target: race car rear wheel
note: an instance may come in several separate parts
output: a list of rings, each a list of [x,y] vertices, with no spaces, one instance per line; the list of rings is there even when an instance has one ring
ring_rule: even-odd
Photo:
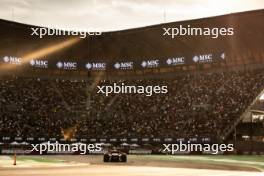
[[[127,156],[126,155],[122,155],[121,158],[121,162],[127,162]]]
[[[103,158],[104,162],[109,162],[109,158],[110,159],[108,155],[104,155],[104,160]]]

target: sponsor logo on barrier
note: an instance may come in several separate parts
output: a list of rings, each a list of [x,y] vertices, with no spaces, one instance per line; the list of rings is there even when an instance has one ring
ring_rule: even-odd
[[[44,60],[36,60],[32,59],[30,62],[30,65],[33,67],[44,68],[48,68],[48,61]]]
[[[86,68],[89,70],[105,70],[106,68],[106,63],[102,62],[103,63],[88,63],[86,64]]]
[[[73,70],[77,69],[77,63],[75,62],[64,62],[60,61],[56,64],[57,68],[62,69]]]
[[[159,66],[159,60],[148,60],[146,61],[142,61],[141,66],[144,68],[155,68]]]
[[[4,62],[6,63],[20,65],[22,61],[22,59],[18,57],[8,56],[4,56],[3,59]]]
[[[185,58],[183,57],[175,57],[173,58],[168,58],[166,62],[167,64],[168,65],[180,65],[185,64]]]
[[[197,63],[201,63],[212,62],[213,61],[213,57],[212,56],[214,55],[210,54],[206,54],[202,55],[196,55],[193,57],[193,61]]]
[[[162,60],[161,59],[162,63],[166,62],[166,65],[169,66],[183,65],[189,63],[190,59],[191,60],[195,63],[211,63],[215,61],[223,61],[226,59],[226,55],[223,51],[223,53],[217,53],[201,54],[195,55],[192,57],[172,57],[165,59],[167,60]],[[117,62],[113,65],[112,69],[121,70],[130,70],[134,69],[134,62],[132,61],[124,61],[122,62]],[[55,66],[59,69],[72,70],[76,70],[78,65],[77,66],[77,62],[65,61],[58,61]],[[106,70],[106,67],[107,63],[105,62],[90,62],[83,65],[88,70]],[[140,64],[142,68],[158,68],[160,65],[160,60],[158,59],[154,59],[150,60],[143,60]],[[33,59],[29,61],[30,66],[38,68],[48,68],[49,64],[47,60],[35,59]],[[12,64],[21,65],[22,63],[22,58],[11,56],[4,56],[2,59],[3,62],[7,64]]]
[[[114,64],[114,68],[116,69],[120,69],[124,70],[129,69],[133,69],[133,62],[118,62]]]

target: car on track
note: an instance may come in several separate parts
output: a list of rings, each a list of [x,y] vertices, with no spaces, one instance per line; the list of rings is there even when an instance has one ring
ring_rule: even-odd
[[[126,153],[120,152],[122,151],[115,150],[111,150],[107,152],[104,155],[103,161],[106,162],[127,162],[127,157]]]

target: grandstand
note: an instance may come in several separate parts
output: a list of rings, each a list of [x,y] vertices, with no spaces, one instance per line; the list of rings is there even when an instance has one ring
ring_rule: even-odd
[[[128,139],[128,142],[148,143],[182,139],[196,141],[225,142],[231,140],[243,140],[243,129],[241,122],[246,116],[264,88],[264,49],[262,44],[264,40],[263,29],[264,10],[258,10],[201,19],[164,24],[128,30],[104,33],[100,36],[91,36],[85,39],[63,36],[47,36],[41,39],[30,35],[33,26],[0,20],[0,73],[1,77],[0,102],[0,140],[4,143],[15,141],[43,141],[51,139],[60,140],[77,140],[82,141],[91,140],[109,142],[114,141],[122,142],[121,139]],[[164,95],[158,94],[148,97],[137,94],[112,94],[108,96],[97,94],[96,85],[108,85],[116,82],[131,85],[168,85],[168,93]],[[195,27],[233,27],[235,32],[233,36],[222,36],[216,39],[206,36],[182,36],[172,39],[162,35],[164,27],[172,27],[189,24]],[[264,133],[257,133],[258,141],[264,141]]]

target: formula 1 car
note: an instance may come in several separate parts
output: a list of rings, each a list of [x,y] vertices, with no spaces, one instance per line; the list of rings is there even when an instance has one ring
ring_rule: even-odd
[[[111,150],[104,154],[104,162],[127,162],[127,157],[126,153],[120,152],[122,151],[115,150]]]

